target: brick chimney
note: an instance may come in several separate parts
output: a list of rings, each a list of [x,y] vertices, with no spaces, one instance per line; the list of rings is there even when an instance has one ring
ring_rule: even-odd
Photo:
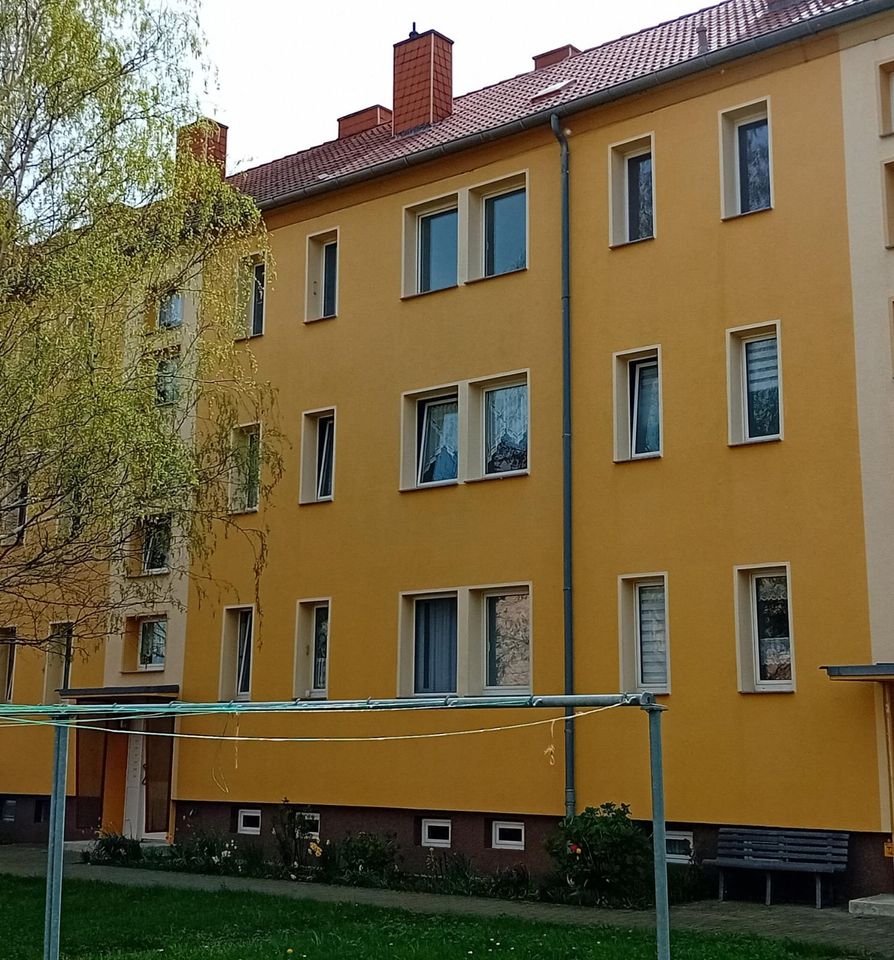
[[[392,128],[394,135],[425,125],[429,125],[450,116],[453,111],[452,72],[452,40],[433,30],[417,33],[414,26],[409,38],[394,45],[393,106]]]
[[[189,151],[196,160],[213,163],[225,176],[227,151],[227,137],[228,127],[213,120],[203,118],[195,123],[179,128],[177,132],[177,156]]]
[[[381,105],[372,106],[345,116],[338,118],[338,140],[346,137],[360,133],[373,128],[392,119],[392,111]]]
[[[582,52],[572,44],[567,44],[533,57],[534,65],[535,70],[543,68],[562,61]]]

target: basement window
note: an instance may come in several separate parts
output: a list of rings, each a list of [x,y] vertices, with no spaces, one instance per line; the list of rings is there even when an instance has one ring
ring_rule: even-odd
[[[448,819],[443,820],[437,819],[422,819],[422,846],[431,847],[450,848],[452,837],[452,822]]]
[[[525,827],[523,822],[494,821],[492,825],[492,847],[496,849],[502,849],[525,850]]]
[[[260,835],[261,831],[261,811],[258,809],[239,809],[237,817],[237,831],[240,834],[255,835]]]

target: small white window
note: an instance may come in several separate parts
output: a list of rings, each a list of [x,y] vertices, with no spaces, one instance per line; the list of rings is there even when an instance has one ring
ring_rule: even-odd
[[[170,515],[161,515],[146,518],[140,523],[139,535],[141,554],[141,573],[146,574],[155,574],[167,572],[169,566],[172,534],[172,523]]]
[[[240,834],[255,835],[260,835],[261,831],[261,811],[258,809],[239,809],[237,817],[237,831]]]
[[[177,290],[168,292],[158,301],[156,322],[159,329],[173,329],[178,328],[182,325],[183,317],[183,299],[181,293]]]
[[[507,588],[498,592],[488,592],[483,594],[484,623],[483,627],[484,685],[487,690],[511,692],[516,691],[529,691],[531,687],[531,645],[530,596],[528,590]]]
[[[416,486],[423,486],[454,482],[458,479],[459,457],[459,423],[458,398],[456,393],[417,400],[416,408],[417,419],[416,444]]]
[[[0,807],[0,821],[5,822],[15,822],[16,818],[17,804],[17,800],[10,798],[4,798]]]
[[[422,836],[421,845],[425,847],[432,847],[449,848],[451,845],[452,828],[450,820],[430,819],[423,819],[421,833]]]
[[[306,812],[301,815],[303,820],[303,824],[305,837],[312,840],[319,841],[320,837],[320,831],[321,815],[316,812]]]
[[[241,329],[237,330],[237,336],[251,338],[264,334],[266,290],[266,259],[261,253],[243,259],[239,266],[237,290],[238,303],[241,319]]]
[[[254,637],[254,611],[252,607],[234,607],[225,609],[222,647],[220,696],[222,700],[249,700],[251,695],[251,683]]]
[[[167,621],[163,618],[148,618],[140,621],[138,659],[137,666],[140,671],[156,671],[163,670],[165,665]]]
[[[180,355],[178,350],[159,352],[155,358],[156,363],[155,376],[155,406],[169,406],[175,404],[179,400],[181,383],[180,372]]]
[[[306,300],[306,321],[335,318],[338,311],[338,277],[339,267],[338,244],[338,230],[334,229],[320,234],[308,237],[307,247]]]
[[[525,850],[525,827],[523,822],[494,821],[492,825],[492,847],[498,849]]]
[[[334,489],[336,417],[334,408],[316,411],[308,411],[303,414],[302,445],[301,454],[300,503],[309,503],[329,501],[333,499]]]
[[[617,246],[653,238],[655,233],[654,177],[652,136],[648,135],[637,139],[610,146],[610,245]]]
[[[482,452],[483,472],[484,476],[496,476],[513,473],[524,472],[528,469],[528,423],[529,415],[527,382],[483,386],[481,393],[483,400],[483,448]],[[478,391],[472,391],[469,398],[475,398]]]
[[[50,627],[50,634],[46,653],[43,703],[60,703],[59,690],[67,689],[70,684],[70,675],[73,652],[73,623],[52,623]]]
[[[779,323],[766,324],[733,329],[727,332],[729,436],[730,445],[777,440],[783,438],[781,357]]]
[[[888,136],[894,133],[894,90],[894,60],[879,65],[879,95],[880,117],[880,136]]]
[[[0,545],[6,546],[21,545],[24,541],[27,521],[28,491],[28,484],[19,473],[14,472],[10,475],[0,479]]]
[[[670,693],[670,666],[667,603],[667,580],[664,574],[640,574],[619,577],[619,634],[622,689],[631,689],[661,694]]]
[[[528,261],[528,238],[527,179],[524,173],[503,180],[482,185],[469,191],[468,196],[469,229],[468,236],[468,278],[473,279],[496,276],[526,269]]]
[[[794,648],[792,625],[789,570],[787,564],[751,567],[736,568],[736,596],[740,691],[745,692],[792,692],[795,688]]]
[[[666,831],[666,858],[668,863],[689,864],[693,863],[693,833],[689,831]]]
[[[260,424],[251,424],[235,428],[232,432],[232,463],[230,477],[229,499],[231,512],[251,512],[259,507],[260,481]]]
[[[763,100],[721,113],[721,154],[723,191],[722,214],[725,219],[771,208],[773,203],[772,192],[771,139],[768,100]]]
[[[299,698],[309,697],[319,699],[326,698],[328,691],[330,640],[330,601],[327,599],[299,601],[297,609],[297,643],[295,669],[294,695]]]
[[[14,684],[16,653],[16,630],[12,627],[0,628],[0,702],[12,702]]]
[[[614,440],[616,461],[625,461],[658,457],[662,455],[662,427],[661,368],[660,347],[654,346],[614,354],[615,430]]]

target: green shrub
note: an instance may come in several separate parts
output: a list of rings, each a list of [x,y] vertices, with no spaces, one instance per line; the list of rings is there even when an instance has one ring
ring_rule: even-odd
[[[355,835],[348,834],[341,843],[328,843],[320,850],[318,876],[322,881],[356,886],[377,887],[395,886],[399,884],[400,872],[397,862],[398,846],[394,834],[379,835],[360,831]]]
[[[616,907],[634,907],[643,906],[653,900],[651,843],[644,830],[631,819],[628,804],[605,803],[598,807],[589,807],[577,815],[563,820],[548,843],[548,849],[556,863],[558,873],[567,884],[566,900]],[[554,883],[546,892],[552,900],[558,892]]]
[[[119,834],[103,831],[98,835],[97,839],[88,853],[88,862],[95,864],[126,866],[140,863],[143,855],[143,850],[139,841]]]
[[[285,874],[294,878],[309,867],[318,867],[317,860],[322,856],[322,849],[308,828],[307,814],[311,812],[309,807],[290,804],[285,797],[273,816],[273,830],[279,862]]]

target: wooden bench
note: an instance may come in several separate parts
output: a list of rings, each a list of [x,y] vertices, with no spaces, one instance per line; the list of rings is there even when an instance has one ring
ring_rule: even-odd
[[[848,834],[844,832],[720,827],[719,833],[717,857],[704,862],[719,868],[719,900],[725,899],[725,871],[730,868],[764,871],[766,880],[765,903],[770,906],[772,898],[772,877],[776,871],[814,873],[816,889],[816,908],[823,906],[823,877],[845,871],[847,863]]]

